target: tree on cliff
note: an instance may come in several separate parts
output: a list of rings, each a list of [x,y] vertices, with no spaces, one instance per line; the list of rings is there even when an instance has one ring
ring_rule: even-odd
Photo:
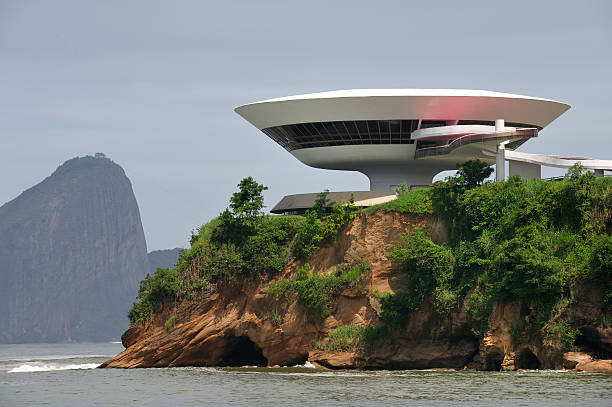
[[[488,164],[479,160],[471,160],[457,165],[458,172],[455,178],[457,179],[457,184],[467,189],[471,189],[479,185],[482,185],[486,179],[490,176],[493,170]]]
[[[263,191],[268,189],[265,185],[259,184],[250,176],[241,180],[238,185],[239,191],[233,194],[230,200],[230,207],[225,209],[220,216],[220,226],[216,228],[213,234],[213,239],[218,242],[232,242],[238,244],[242,243],[245,238],[253,233],[258,219],[262,218],[264,205]]]
[[[240,190],[232,195],[230,199],[230,206],[235,218],[243,219],[254,218],[263,215],[262,209],[264,208],[264,200],[262,192],[268,189],[265,185],[259,184],[251,177],[248,177],[241,180],[238,186]]]

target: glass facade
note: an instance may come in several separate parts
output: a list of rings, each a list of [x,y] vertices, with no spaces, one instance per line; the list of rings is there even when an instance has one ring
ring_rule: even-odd
[[[410,136],[413,131],[417,129],[419,120],[357,120],[355,121],[340,121],[291,124],[265,128],[263,132],[288,151],[305,148],[350,145],[383,144],[414,144]],[[422,121],[421,128],[442,126],[446,125],[446,121]],[[473,124],[494,125],[494,121],[471,121],[459,121],[459,124]],[[514,123],[505,123],[509,127],[534,127],[529,125]]]

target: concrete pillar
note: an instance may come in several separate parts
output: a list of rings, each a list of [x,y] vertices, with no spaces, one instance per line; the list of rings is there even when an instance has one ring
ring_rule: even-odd
[[[518,174],[524,179],[541,179],[541,165],[524,162],[509,160],[509,174],[510,176]]]
[[[505,181],[505,143],[500,143],[497,148],[496,161],[496,170],[495,168],[496,176],[496,181]]]
[[[495,122],[495,132],[503,132],[505,128],[505,120],[503,119],[496,119]]]
[[[410,166],[382,166],[363,168],[358,170],[370,179],[370,191],[389,191],[393,190],[398,186],[404,183],[409,186],[428,186],[432,181],[435,175],[444,170],[448,169],[448,167],[440,167],[426,163],[416,163]]]

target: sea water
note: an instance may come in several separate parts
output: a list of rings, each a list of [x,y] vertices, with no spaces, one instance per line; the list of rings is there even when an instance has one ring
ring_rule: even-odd
[[[266,406],[271,405],[304,406],[367,406],[371,405],[398,406],[574,406],[612,406],[612,374],[552,371],[497,372],[441,371],[328,371],[316,369],[310,365],[279,368],[209,368],[95,369],[99,364],[123,350],[121,343],[85,343],[81,344],[50,344],[0,345],[0,406],[170,406]]]

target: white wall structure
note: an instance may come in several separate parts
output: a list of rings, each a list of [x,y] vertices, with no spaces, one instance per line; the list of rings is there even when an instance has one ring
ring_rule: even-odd
[[[498,146],[496,161],[497,173],[496,178],[499,182],[505,179],[504,171],[498,171],[503,168],[505,161],[509,161],[509,175],[519,175],[525,179],[537,179],[541,178],[541,166],[545,166],[561,168],[569,168],[576,164],[582,165],[585,169],[594,171],[596,176],[603,176],[605,171],[612,171],[612,160],[604,160],[585,157],[567,157],[519,152],[505,148],[506,143],[501,143]]]
[[[518,161],[510,160],[509,163],[509,175],[520,175],[524,179],[541,179],[541,165],[537,164],[530,163]]]
[[[387,191],[402,183],[410,185],[428,185],[440,171],[455,169],[457,164],[472,159],[479,159],[493,165],[499,157],[498,145],[504,141],[509,149],[514,149],[532,137],[569,108],[567,104],[541,98],[478,90],[414,89],[357,89],[300,95],[262,101],[237,107],[235,111],[282,146],[303,163],[317,168],[360,171],[369,177],[371,190]]]

